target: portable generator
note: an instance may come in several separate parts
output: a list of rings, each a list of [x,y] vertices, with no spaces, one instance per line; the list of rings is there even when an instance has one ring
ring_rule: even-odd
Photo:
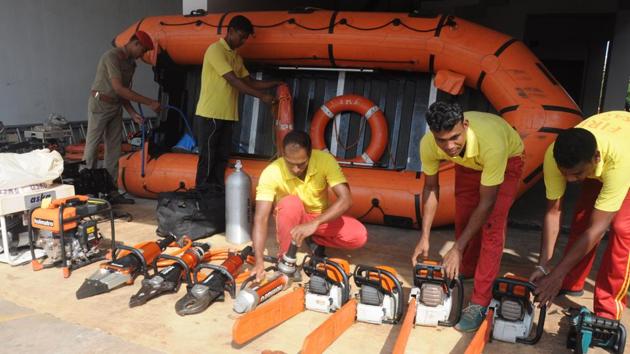
[[[597,316],[585,307],[577,308],[569,310],[570,324],[567,341],[567,348],[573,349],[575,353],[580,354],[587,353],[589,347],[599,347],[616,354],[624,354],[626,339],[626,330],[623,324],[616,320],[612,320]]]
[[[459,279],[454,279],[450,280],[446,278],[444,268],[436,262],[428,260],[417,264],[414,268],[414,286],[411,290],[410,297],[415,298],[417,303],[415,319],[415,324],[423,326],[453,326],[458,322],[460,317],[463,303],[464,293],[463,285]]]
[[[509,274],[504,277],[496,279],[494,283],[492,292],[493,298],[488,308],[493,309],[494,317],[493,319],[492,338],[502,341],[513,343],[534,344],[538,342],[542,336],[546,313],[546,304],[540,308],[538,322],[532,336],[530,334],[534,325],[534,306],[531,300],[532,294],[535,289],[534,285],[523,278]]]
[[[398,323],[402,317],[403,313],[403,290],[396,271],[392,267],[383,266],[371,267],[362,265],[358,265],[355,269],[354,276],[354,283],[359,287],[357,311],[357,321],[378,324],[386,323],[393,324]]]
[[[47,206],[37,208],[31,211],[29,217],[29,243],[33,259],[32,266],[35,271],[56,266],[61,267],[65,278],[69,277],[71,270],[105,259],[104,253],[99,246],[103,238],[98,229],[98,221],[93,217],[99,214],[108,214],[111,230],[111,243],[115,242],[114,218],[111,206],[106,200],[79,195],[54,200]],[[34,251],[36,246],[43,249],[48,260],[44,263],[37,260]],[[35,230],[37,230],[37,239],[35,239]]]
[[[313,257],[306,256],[303,263],[303,268],[305,272],[310,278],[305,287],[306,292],[305,297],[305,305],[306,309],[325,313],[335,312],[337,310],[350,299],[349,266],[348,262],[342,259]]]

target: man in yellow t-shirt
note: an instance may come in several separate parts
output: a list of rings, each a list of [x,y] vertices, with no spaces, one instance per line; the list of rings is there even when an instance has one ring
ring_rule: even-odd
[[[199,158],[197,167],[196,182],[197,186],[208,183],[224,185],[224,174],[230,151],[233,123],[238,120],[238,98],[239,92],[253,96],[258,98],[267,104],[272,104],[274,100],[272,96],[261,91],[278,85],[281,81],[267,81],[251,79],[241,57],[235,50],[242,46],[254,31],[253,25],[245,16],[237,15],[230,20],[225,38],[220,39],[209,46],[204,55],[201,78],[201,87],[200,94],[196,109],[197,123],[197,143],[199,147]]]
[[[351,249],[362,247],[367,240],[367,231],[363,224],[354,218],[342,215],[351,208],[352,199],[346,179],[336,159],[329,153],[312,149],[310,139],[307,133],[299,131],[290,131],[283,140],[283,157],[278,158],[264,169],[260,176],[256,190],[256,205],[252,238],[255,251],[256,263],[254,270],[258,280],[262,280],[264,276],[263,256],[268,229],[268,221],[274,201],[276,205],[275,215],[280,256],[286,252],[293,239],[299,247],[305,240],[315,255],[323,256],[323,246],[338,248]],[[328,188],[332,189],[338,199],[329,205],[328,196]]]
[[[619,320],[626,305],[626,295],[630,282],[630,158],[624,155],[630,153],[630,112],[613,111],[592,116],[576,126],[559,134],[554,144],[549,147],[545,155],[543,168],[547,202],[539,264],[530,279],[537,284],[537,299],[543,303],[551,303],[558,293],[578,296],[582,294],[585,281],[592,267],[597,247],[607,230],[609,235],[607,248],[602,259],[595,285],[594,308],[596,315]],[[560,226],[562,198],[565,192],[567,182],[582,182],[580,195],[576,205],[568,242],[562,260],[550,272],[547,267],[552,257]]]
[[[428,256],[431,225],[438,206],[439,186],[439,166],[441,161],[455,162],[455,226],[456,242],[444,257],[443,262],[447,276],[452,279],[461,273],[465,277],[474,277],[474,287],[470,305],[464,310],[460,321],[455,328],[465,332],[474,331],[479,327],[484,317],[483,313],[492,299],[492,284],[500,269],[508,213],[516,196],[518,184],[523,170],[523,144],[518,132],[499,116],[482,112],[463,112],[458,103],[436,102],[429,107],[426,117],[430,130],[420,141],[420,154],[424,175],[422,233],[412,256],[412,262],[416,263],[418,256]]]

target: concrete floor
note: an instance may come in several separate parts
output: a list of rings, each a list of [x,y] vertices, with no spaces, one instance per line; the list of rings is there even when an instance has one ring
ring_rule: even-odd
[[[102,295],[77,301],[74,294],[85,278],[96,270],[96,264],[76,270],[69,279],[63,279],[59,268],[33,272],[30,266],[11,267],[2,263],[0,272],[0,352],[49,353],[88,353],[115,352],[154,353],[258,353],[267,349],[293,353],[299,352],[304,338],[326,318],[324,314],[304,312],[240,348],[231,344],[231,332],[233,321],[237,316],[232,310],[232,300],[214,304],[201,314],[184,317],[178,316],[174,310],[174,302],[185,294],[184,286],[177,295],[166,295],[137,308],[128,308],[129,297],[137,292],[140,285],[140,278],[133,284]],[[328,250],[330,256],[347,258],[351,264],[389,265],[397,269],[404,282],[405,291],[409,290],[412,272],[409,257],[418,235],[417,231],[369,225],[369,242],[363,249],[351,252]],[[502,272],[511,272],[526,276],[532,271],[538,252],[540,231],[534,229],[541,210],[531,205],[539,205],[540,194],[536,192],[534,197],[524,197],[516,206],[522,213],[512,213],[513,224],[535,226],[528,229],[510,227],[502,264]],[[594,281],[597,265],[588,280],[585,295],[580,298],[559,297],[549,310],[542,339],[536,346],[516,345],[493,342],[486,347],[486,353],[501,353],[512,351],[523,353],[548,353],[569,352],[565,347],[567,324],[561,309],[571,306],[584,305],[592,307]],[[400,326],[361,324],[357,323],[332,345],[326,353],[390,353],[397,336]],[[451,328],[426,328],[418,327],[413,330],[408,347],[408,353],[462,353],[473,335],[463,335]],[[154,200],[139,200],[136,205],[123,207],[134,214],[134,222],[117,221],[117,239],[129,245],[155,238]],[[432,234],[432,256],[436,258],[447,250],[454,238],[452,228],[440,228]],[[228,245],[221,234],[207,240],[216,248]],[[269,236],[267,247],[273,255],[276,250],[274,238]],[[630,329],[630,311],[625,312],[622,322]],[[466,302],[470,294],[472,283],[467,283]],[[566,236],[560,239],[560,250],[566,242]],[[604,248],[602,243],[598,252],[600,256]],[[103,232],[108,235],[108,228],[103,226]]]

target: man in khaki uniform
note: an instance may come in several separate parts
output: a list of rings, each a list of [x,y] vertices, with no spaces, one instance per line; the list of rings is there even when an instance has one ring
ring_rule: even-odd
[[[115,186],[117,185],[118,169],[118,160],[121,154],[122,132],[122,108],[124,108],[136,123],[141,124],[142,118],[131,105],[130,100],[149,106],[156,113],[160,111],[160,103],[156,100],[141,95],[131,90],[132,79],[136,66],[135,61],[148,51],[153,49],[153,43],[149,35],[142,31],[138,31],[132,36],[127,44],[120,48],[113,48],[104,53],[98,62],[95,79],[92,85],[88,105],[88,126],[86,136],[86,143],[83,157],[89,170],[97,167],[98,155],[98,145],[102,137],[104,144],[104,166],[112,177]],[[135,200],[123,197],[116,189],[110,193],[112,203],[133,204]]]

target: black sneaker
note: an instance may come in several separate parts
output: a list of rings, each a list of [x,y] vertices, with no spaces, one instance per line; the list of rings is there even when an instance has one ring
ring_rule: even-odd
[[[575,297],[580,297],[585,294],[583,289],[573,291],[566,289],[561,289],[558,294],[558,296],[563,296],[561,295]]]
[[[135,204],[135,200],[130,198],[126,198],[124,195],[120,194],[113,196],[109,199],[110,204],[114,205],[119,204]]]
[[[314,242],[311,237],[305,238],[305,242],[311,252],[312,255],[320,258],[324,258],[327,257],[325,253],[325,246],[320,245]]]

